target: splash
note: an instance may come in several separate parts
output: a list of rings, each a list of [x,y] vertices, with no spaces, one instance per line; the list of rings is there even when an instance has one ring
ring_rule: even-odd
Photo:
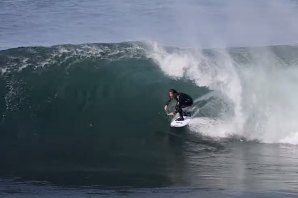
[[[208,88],[213,91],[208,94],[208,98],[216,98],[216,105],[212,99],[203,107],[209,112],[217,111],[217,116],[196,116],[192,121],[190,125],[191,130],[207,136],[224,138],[231,136],[238,136],[247,138],[249,140],[257,140],[268,143],[285,143],[298,144],[298,124],[296,120],[298,115],[298,95],[294,88],[298,86],[298,74],[297,61],[293,57],[289,56],[291,49],[277,51],[273,48],[241,48],[225,49],[203,50],[183,50],[179,49],[173,50],[164,49],[154,42],[149,55],[160,67],[165,74],[175,79],[186,78],[191,80],[198,86],[203,86]],[[196,99],[196,102],[206,100],[206,96]]]

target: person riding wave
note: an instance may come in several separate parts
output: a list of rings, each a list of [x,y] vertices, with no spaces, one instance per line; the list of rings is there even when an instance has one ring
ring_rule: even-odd
[[[184,108],[192,106],[193,102],[193,99],[188,95],[184,93],[180,93],[178,92],[174,89],[170,89],[168,93],[169,97],[169,99],[166,103],[164,108],[166,112],[169,104],[173,99],[177,101],[175,108],[175,111],[171,113],[167,113],[167,115],[174,115],[178,112],[180,117],[175,121],[182,121],[184,120],[183,113],[183,109],[181,108]]]

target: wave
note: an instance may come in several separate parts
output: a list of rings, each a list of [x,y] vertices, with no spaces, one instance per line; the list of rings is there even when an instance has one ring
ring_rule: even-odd
[[[173,87],[191,93],[197,98],[201,92],[206,92],[206,88],[200,88],[187,79],[178,81],[164,75],[152,59],[147,57],[147,45],[140,43],[68,45],[48,47],[30,47],[5,50],[0,52],[0,67],[2,72],[0,76],[0,112],[1,116],[0,129],[0,154],[1,158],[0,173],[19,176],[23,174],[42,180],[51,178],[57,181],[61,177],[67,178],[80,177],[71,181],[83,181],[81,175],[91,177],[98,182],[116,184],[111,179],[107,179],[104,175],[119,174],[122,169],[126,170],[123,174],[134,175],[138,176],[148,174],[146,182],[152,184],[157,183],[155,177],[149,173],[156,174],[154,169],[161,169],[167,164],[160,164],[165,158],[171,156],[163,142],[167,135],[160,135],[159,131],[166,132],[170,130],[169,121],[162,108],[166,101],[168,88]],[[160,182],[165,182],[167,176],[158,176]],[[135,181],[124,181],[130,183]]]
[[[226,138],[232,136],[237,136],[268,143],[298,143],[298,124],[296,120],[298,113],[298,95],[295,91],[298,81],[298,61],[296,57],[298,46],[280,46],[249,48],[207,49],[184,49],[172,47],[163,47],[155,43],[127,42],[125,43],[67,45],[61,45],[50,47],[32,47],[18,48],[0,51],[1,85],[0,89],[1,139],[3,143],[39,144],[46,145],[54,142],[62,148],[66,145],[83,140],[95,142],[102,144],[115,138],[134,139],[157,130],[168,130],[168,119],[163,115],[162,108],[167,96],[167,89],[172,88],[188,93],[194,97],[197,110],[189,127],[191,131],[207,136],[217,138]],[[115,146],[120,145],[118,140]]]

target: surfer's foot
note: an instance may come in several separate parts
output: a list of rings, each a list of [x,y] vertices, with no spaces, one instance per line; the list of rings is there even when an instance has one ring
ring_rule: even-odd
[[[180,118],[176,119],[176,121],[184,121],[184,118],[182,117],[178,117]]]

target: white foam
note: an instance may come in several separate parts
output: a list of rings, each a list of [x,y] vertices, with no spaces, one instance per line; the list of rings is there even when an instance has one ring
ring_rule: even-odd
[[[228,134],[234,134],[240,132],[242,126],[241,97],[241,87],[239,79],[233,63],[227,54],[222,50],[217,51],[217,55],[218,59],[212,59],[203,55],[203,53],[199,51],[180,51],[168,52],[153,42],[151,53],[148,55],[153,58],[160,67],[164,73],[172,77],[177,78],[185,77],[191,79],[199,86],[203,86],[222,92],[229,100],[233,101],[234,111],[231,115],[226,115],[225,120],[218,121],[216,120],[203,120],[205,122],[204,127],[198,127],[202,120],[194,120],[189,126],[195,131],[198,131],[206,135],[217,137],[222,137]],[[220,127],[225,130],[219,133],[214,132],[219,130]],[[224,129],[224,128],[229,125],[229,129]]]
[[[1,68],[0,72],[1,70],[1,75],[5,74],[7,72],[7,68]]]
[[[279,141],[281,143],[296,144],[298,144],[298,131],[292,131],[294,132],[290,132],[290,134]]]
[[[215,50],[213,56],[208,56],[200,51],[180,50],[168,51],[162,48],[158,44],[153,43],[149,55],[160,67],[165,74],[171,77],[178,79],[184,77],[194,81],[199,86],[205,86],[220,93],[217,97],[221,97],[228,109],[232,109],[232,111],[226,111],[225,108],[217,109],[212,105],[205,107],[210,111],[220,111],[216,117],[202,117],[194,118],[190,124],[190,129],[207,136],[216,137],[227,137],[232,135],[243,136],[248,139],[257,140],[268,143],[285,143],[298,144],[298,124],[297,120],[298,114],[298,92],[296,91],[298,86],[298,70],[297,65],[286,66],[284,62],[268,49],[249,52],[249,61],[246,63],[235,62],[225,50]]]

